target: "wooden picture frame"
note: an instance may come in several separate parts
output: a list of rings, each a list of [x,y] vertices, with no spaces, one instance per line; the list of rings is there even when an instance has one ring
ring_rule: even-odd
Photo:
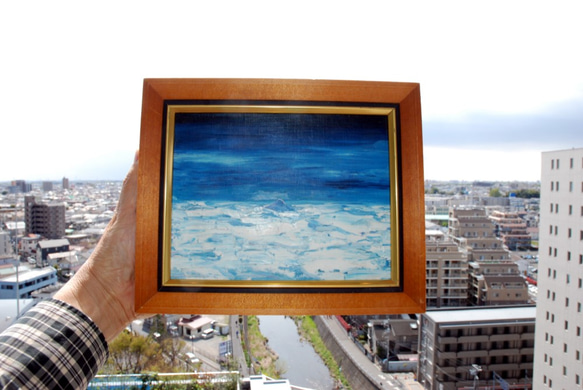
[[[138,209],[136,235],[136,311],[140,313],[209,314],[362,314],[417,313],[425,311],[425,259],[421,119],[419,85],[414,83],[249,79],[145,79],[140,146]]]

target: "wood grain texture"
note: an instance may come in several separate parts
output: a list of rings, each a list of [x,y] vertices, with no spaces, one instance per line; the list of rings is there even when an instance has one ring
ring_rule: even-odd
[[[425,311],[425,259],[422,130],[419,83],[407,83],[312,80],[239,79],[146,79],[144,83],[141,133],[140,140],[138,209],[136,235],[136,311],[140,313],[207,314],[272,314],[301,315],[421,313]],[[307,294],[279,293],[210,293],[160,292],[158,286],[159,221],[160,202],[163,114],[163,100],[238,100],[253,101],[262,100],[385,103],[398,104],[400,121],[401,201],[403,273],[403,291],[388,293],[350,293],[346,294],[324,293]]]

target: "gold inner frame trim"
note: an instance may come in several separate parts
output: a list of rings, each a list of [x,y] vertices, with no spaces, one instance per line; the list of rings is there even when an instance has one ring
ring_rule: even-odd
[[[355,107],[349,106],[239,105],[176,105],[168,104],[166,114],[164,175],[162,209],[163,216],[162,233],[162,272],[161,283],[162,287],[178,287],[191,288],[195,287],[220,288],[323,288],[376,288],[401,287],[400,272],[400,237],[399,194],[397,134],[396,115],[395,108],[387,107]],[[175,117],[176,113],[230,113],[293,114],[370,115],[386,116],[388,124],[390,192],[391,264],[390,280],[323,280],[294,281],[280,280],[218,280],[196,279],[171,279],[171,233],[174,144]]]

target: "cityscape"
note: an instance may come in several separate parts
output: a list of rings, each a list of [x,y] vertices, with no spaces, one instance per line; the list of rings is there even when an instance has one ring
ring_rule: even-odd
[[[542,152],[540,181],[425,181],[426,312],[367,316],[300,316],[296,317],[207,315],[199,312],[188,315],[161,314],[133,322],[110,346],[110,360],[88,388],[146,388],[305,389],[493,389],[582,388],[583,309],[583,148]],[[21,179],[0,183],[0,309],[4,318],[0,330],[6,329],[17,317],[41,300],[49,298],[87,261],[113,215],[121,189],[122,181],[74,181],[64,178],[54,181],[29,182]],[[140,341],[141,355],[132,354],[130,346]],[[179,387],[182,380],[201,387]],[[178,387],[160,387],[160,383],[174,384]]]

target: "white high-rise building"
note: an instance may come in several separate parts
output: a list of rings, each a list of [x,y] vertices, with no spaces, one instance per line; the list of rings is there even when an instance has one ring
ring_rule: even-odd
[[[538,286],[535,346],[534,389],[583,389],[583,182],[583,148],[542,153]]]

